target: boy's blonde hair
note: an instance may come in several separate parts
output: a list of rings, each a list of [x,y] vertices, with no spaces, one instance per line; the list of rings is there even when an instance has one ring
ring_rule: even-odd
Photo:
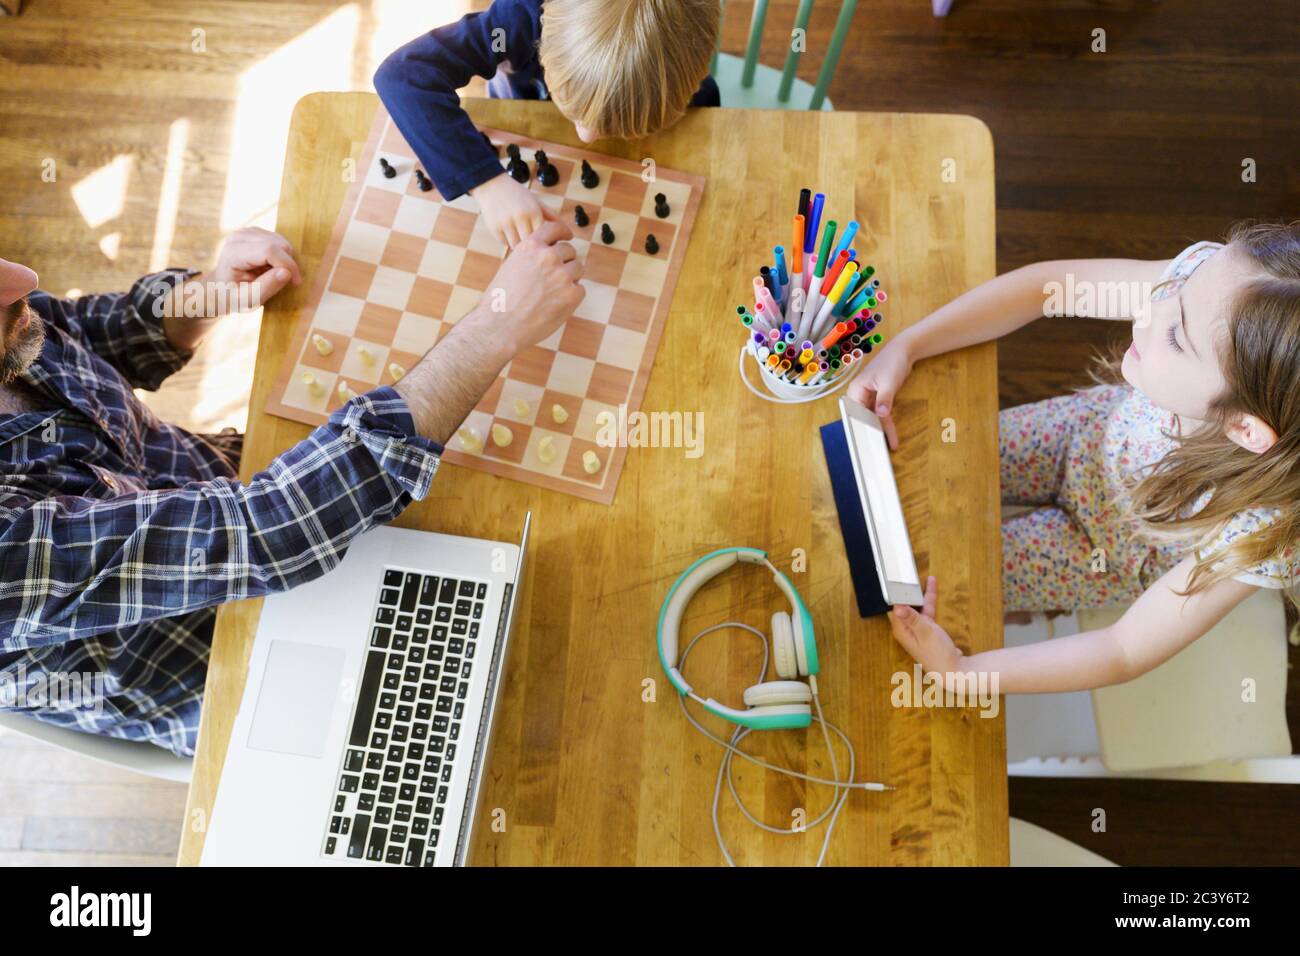
[[[676,123],[707,74],[721,22],[719,0],[546,0],[542,9],[539,57],[551,98],[568,119],[606,137],[637,139]]]

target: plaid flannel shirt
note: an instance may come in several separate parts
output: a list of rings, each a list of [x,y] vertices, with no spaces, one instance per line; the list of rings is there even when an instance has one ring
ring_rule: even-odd
[[[28,301],[46,325],[43,353],[21,378],[41,400],[42,411],[0,416],[0,705],[64,727],[157,744],[181,755],[193,754],[216,605],[285,590],[323,575],[338,564],[355,536],[394,517],[429,490],[443,448],[417,435],[405,400],[387,386],[357,397],[245,484],[237,480],[241,435],[200,436],[159,421],[137,398],[132,388],[154,389],[191,356],[168,343],[156,307],[161,296],[192,273],[170,270],[140,279],[129,292],[62,300],[36,291]]]

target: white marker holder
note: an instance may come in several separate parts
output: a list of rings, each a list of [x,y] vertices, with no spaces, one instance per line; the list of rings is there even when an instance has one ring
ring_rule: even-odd
[[[836,379],[811,385],[805,385],[782,378],[768,371],[747,344],[741,346],[738,368],[741,379],[749,390],[763,400],[783,404],[799,404],[814,401],[833,393],[855,377],[856,370],[844,370]],[[760,379],[770,394],[765,394],[754,386],[746,371],[746,356],[752,359],[758,370]]]

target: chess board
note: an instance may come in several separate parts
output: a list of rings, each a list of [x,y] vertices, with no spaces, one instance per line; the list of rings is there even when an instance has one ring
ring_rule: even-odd
[[[515,142],[534,173],[527,186],[576,234],[573,243],[584,266],[585,300],[561,330],[513,359],[466,420],[482,444],[468,444],[458,435],[449,440],[443,460],[607,504],[612,502],[627,449],[597,443],[601,413],[639,410],[705,183],[703,177],[656,167],[653,182],[644,181],[641,163],[485,128],[507,166],[506,145]],[[341,380],[355,393],[395,382],[394,371],[409,369],[478,303],[508,250],[489,233],[475,201],[468,194],[451,201],[418,187],[415,156],[385,111],[380,108],[305,307],[299,315],[286,360],[271,390],[268,412],[316,426],[346,401],[337,390]],[[532,155],[542,148],[560,176],[553,187],[538,184]],[[502,448],[490,438],[493,424],[506,424],[515,438]],[[579,179],[584,158],[601,177],[595,188],[584,187]],[[538,456],[538,444],[549,435],[556,454],[548,464]],[[665,194],[671,214],[659,219],[654,211],[656,193]],[[601,464],[593,475],[585,470],[582,456],[590,450]],[[610,245],[600,241],[601,225],[608,223],[616,236]],[[656,236],[660,251],[652,256],[644,249],[647,234]],[[558,403],[568,414],[565,423],[556,423],[551,408]],[[589,214],[585,228],[574,223],[578,204]],[[324,337],[334,348],[322,356],[313,337]],[[384,177],[380,156],[397,171],[393,178]]]

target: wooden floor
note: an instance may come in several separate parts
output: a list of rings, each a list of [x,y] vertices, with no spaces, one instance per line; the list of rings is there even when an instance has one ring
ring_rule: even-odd
[[[0,866],[89,865],[172,865],[178,844],[187,788],[182,784],[152,780],[53,748],[0,727]]]
[[[839,108],[967,113],[983,118],[993,132],[997,161],[999,270],[1046,258],[1082,256],[1169,256],[1189,241],[1218,237],[1235,218],[1296,216],[1300,191],[1295,145],[1300,137],[1300,22],[1295,3],[1229,4],[1219,2],[960,0],[947,20],[934,20],[925,0],[878,0],[860,7],[831,95]],[[467,0],[172,0],[30,0],[22,17],[0,21],[0,175],[9,187],[0,209],[0,255],[33,266],[51,291],[119,289],[157,264],[208,266],[222,234],[243,223],[271,224],[289,112],[300,94],[317,89],[365,89],[377,60],[406,39],[471,7]],[[23,741],[0,740],[0,862],[85,859],[150,862],[170,854],[184,801],[175,787],[140,781]],[[1294,863],[1298,829],[1267,823],[1299,808],[1294,788],[1167,784],[1012,781],[1012,813],[1070,835],[1080,806],[1130,807],[1153,825],[1137,828],[1124,862],[1244,862],[1222,813],[1200,813],[1205,806],[1235,807],[1233,827],[1255,827],[1251,860]],[[254,318],[231,321],[186,371],[149,400],[162,415],[199,429],[243,424],[257,326]],[[1048,397],[1083,381],[1088,357],[1117,325],[1069,320],[1037,323],[1000,344],[1002,406]],[[796,0],[773,0],[762,60],[779,66]],[[723,48],[742,51],[751,4],[728,1]],[[815,6],[808,48],[824,50],[838,3]],[[1254,159],[1258,181],[1242,183],[1242,162]],[[1090,52],[1096,29],[1104,29],[1107,53]],[[809,54],[800,74],[813,78],[820,56]]]

